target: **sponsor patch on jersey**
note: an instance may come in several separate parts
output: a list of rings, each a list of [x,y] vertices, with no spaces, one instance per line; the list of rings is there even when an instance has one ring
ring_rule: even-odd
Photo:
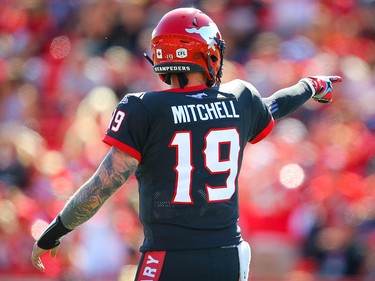
[[[187,49],[183,48],[180,48],[176,50],[176,57],[179,58],[186,58],[188,54]]]

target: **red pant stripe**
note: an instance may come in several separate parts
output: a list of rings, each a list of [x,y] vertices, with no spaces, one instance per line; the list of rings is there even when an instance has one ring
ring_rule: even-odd
[[[163,265],[166,252],[164,251],[151,251],[146,253],[145,252],[144,257],[138,276],[137,281],[158,281],[160,276]]]

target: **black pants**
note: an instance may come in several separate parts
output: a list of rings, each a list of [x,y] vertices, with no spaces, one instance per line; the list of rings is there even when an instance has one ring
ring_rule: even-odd
[[[148,280],[153,281],[239,281],[239,262],[238,251],[235,246],[230,248],[218,248],[194,250],[183,251],[151,252],[143,253],[139,264],[136,276],[136,281]]]

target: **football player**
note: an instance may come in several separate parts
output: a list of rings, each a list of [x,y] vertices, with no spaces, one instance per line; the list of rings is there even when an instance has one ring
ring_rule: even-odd
[[[124,184],[134,172],[139,184],[140,219],[144,228],[144,240],[140,250],[142,254],[135,280],[174,281],[178,280],[211,281],[228,281],[247,280],[251,253],[249,245],[242,237],[238,223],[239,216],[238,195],[238,180],[245,147],[248,143],[258,143],[271,132],[275,120],[289,115],[311,98],[326,103],[332,101],[332,82],[342,81],[339,76],[317,76],[304,78],[294,85],[280,90],[268,98],[262,98],[255,87],[247,81],[238,80],[221,83],[225,45],[217,26],[206,14],[194,8],[180,8],[168,12],[160,21],[152,33],[151,47],[153,70],[163,81],[171,86],[168,90],[126,94],[113,113],[112,120],[103,139],[111,148],[93,176],[80,187],[34,245],[32,256],[32,264],[40,270],[44,269],[40,256],[49,251],[55,256],[62,237],[92,217],[110,196]]]

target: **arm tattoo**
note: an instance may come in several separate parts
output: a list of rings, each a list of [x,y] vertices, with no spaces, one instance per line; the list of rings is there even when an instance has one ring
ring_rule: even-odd
[[[102,206],[108,198],[118,190],[128,179],[136,169],[138,164],[138,161],[125,153],[113,147],[111,149],[92,177],[84,184],[76,192],[70,199],[65,206],[60,215],[63,223],[68,228],[73,229],[82,224],[92,217]]]

